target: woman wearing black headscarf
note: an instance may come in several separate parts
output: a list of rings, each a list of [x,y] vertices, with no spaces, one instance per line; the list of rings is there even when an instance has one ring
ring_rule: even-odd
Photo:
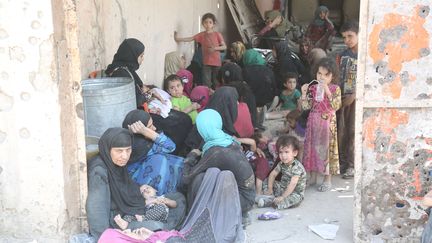
[[[144,85],[136,72],[144,60],[144,45],[139,40],[132,38],[128,38],[121,43],[115,55],[111,64],[107,66],[106,74],[111,77],[132,77],[135,83],[136,103],[138,109],[143,109],[143,103],[147,101],[146,97],[142,94],[141,89]],[[173,140],[176,145],[177,150],[173,153],[178,154],[183,149],[184,141],[192,126],[192,122],[189,116],[185,113],[171,109],[169,113],[168,117],[164,118],[157,114],[151,114],[152,117],[157,128],[162,131]]]
[[[183,165],[183,158],[171,154],[175,149],[175,145],[172,140],[163,133],[158,134],[152,120],[151,116],[146,112],[142,110],[133,110],[127,114],[122,124],[123,128],[129,128],[133,133],[132,152],[128,164],[128,170],[133,180],[140,185],[148,184],[157,190],[157,195],[160,196],[170,192],[175,192],[178,183],[181,177],[181,172]]]
[[[135,83],[136,103],[139,109],[146,100],[141,91],[142,86],[143,88],[143,83],[139,77],[136,72],[139,68],[144,59],[144,53],[145,47],[143,43],[136,39],[132,38],[128,38],[123,41],[120,45],[115,55],[111,64],[107,68],[105,72],[108,76],[113,77],[129,77],[133,79]]]
[[[311,80],[304,80],[308,76],[307,71],[303,65],[299,57],[293,52],[289,49],[287,41],[276,41],[273,46],[273,54],[277,62],[277,63],[274,69],[276,79],[279,90],[283,90],[284,89],[283,85],[284,81],[282,78],[286,72],[291,72],[296,73],[299,77],[298,84],[303,84],[308,82]]]
[[[96,238],[99,238],[101,234],[105,229],[116,226],[113,220],[114,216],[118,214],[122,216],[127,214],[130,215],[143,214],[145,210],[145,202],[143,197],[140,192],[139,187],[135,182],[130,179],[128,172],[125,166],[129,158],[132,148],[132,135],[128,130],[121,128],[109,128],[102,136],[99,141],[99,155],[89,162],[88,167],[88,195],[86,204],[87,218],[89,224],[90,234]],[[127,226],[131,229],[142,227],[150,228],[154,230],[163,228],[163,223],[154,221],[142,221],[144,222],[133,221]]]
[[[233,87],[237,90],[240,101],[246,103],[248,107],[250,114],[253,126],[256,127],[260,126],[260,124],[257,120],[257,116],[256,97],[250,87],[247,83],[243,81],[242,70],[238,64],[234,63],[225,63],[221,68],[219,72],[219,82],[225,85]]]

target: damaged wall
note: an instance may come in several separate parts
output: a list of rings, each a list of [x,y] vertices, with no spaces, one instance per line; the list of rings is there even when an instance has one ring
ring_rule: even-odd
[[[400,3],[390,0],[362,2],[361,27],[359,63],[358,76],[359,83],[358,94],[356,125],[357,132],[356,141],[357,146],[356,161],[356,188],[357,194],[354,218],[355,240],[368,243],[374,238],[386,240],[390,242],[418,242],[426,217],[419,200],[432,188],[430,172],[432,168],[432,130],[430,125],[432,121],[432,81],[430,46],[430,36],[432,29],[432,22],[430,16],[430,1],[407,0]]]
[[[110,1],[94,0],[92,1],[77,1],[77,13],[79,21],[79,38],[81,57],[81,67],[84,79],[92,71],[106,68],[111,61],[120,43],[126,38],[132,37],[141,40],[146,47],[144,61],[137,73],[145,83],[161,85],[163,80],[164,59],[166,53],[177,50],[185,54],[189,63],[193,55],[193,42],[177,44],[174,40],[173,33],[176,29],[180,36],[191,36],[203,30],[201,23],[201,16],[208,12],[215,14],[218,22],[216,28],[224,37],[227,44],[239,37],[237,33],[231,34],[228,30],[236,30],[231,27],[233,23],[231,18],[228,22],[225,13],[229,11],[224,0],[199,1],[182,0],[173,2],[166,0],[130,1],[122,0]]]
[[[85,144],[79,141],[83,134],[83,124],[79,122],[70,106],[79,95],[71,94],[72,87],[80,78],[79,68],[69,68],[73,66],[79,66],[78,49],[75,40],[75,48],[70,42],[70,36],[67,29],[74,29],[74,23],[71,18],[64,18],[75,6],[67,1],[59,1],[53,6],[50,1],[2,1],[0,5],[0,59],[2,64],[0,72],[0,172],[0,242],[28,242],[36,238],[39,242],[64,242],[70,233],[79,230],[80,200],[78,170],[78,161],[83,162],[84,151],[77,149]],[[70,26],[55,29],[54,22],[59,26]],[[55,11],[58,16],[53,16]]]

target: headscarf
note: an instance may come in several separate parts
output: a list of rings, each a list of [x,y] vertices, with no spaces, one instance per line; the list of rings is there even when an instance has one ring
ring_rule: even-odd
[[[149,152],[154,143],[140,134],[133,134],[132,153],[129,160],[129,163],[137,162],[139,160]],[[128,125],[130,125],[140,120],[146,127],[151,117],[149,114],[142,110],[138,110],[133,110],[128,113],[124,119],[122,126],[123,128],[128,129]]]
[[[204,154],[209,148],[215,146],[219,146],[226,147],[232,144],[234,141],[233,137],[225,133],[222,129],[222,118],[220,114],[216,110],[210,109],[206,109],[198,114],[196,121],[198,131],[205,143],[202,150]]]
[[[287,20],[284,17],[282,21],[276,28],[274,28],[277,33],[279,37],[284,37],[286,32],[292,25],[292,23]],[[269,21],[273,21],[276,17],[281,16],[281,15],[280,11],[275,10],[271,10],[266,12],[265,13],[265,18],[269,20]]]
[[[278,62],[286,56],[292,53],[288,46],[288,41],[279,41],[274,43],[274,48],[276,52],[277,58]]]
[[[145,48],[144,44],[138,40],[134,38],[128,38],[123,41],[120,45],[115,55],[114,55],[112,63],[108,66],[105,72],[109,76],[116,68],[121,67],[127,67],[132,74],[134,78],[136,83],[139,82],[138,84],[141,85],[142,81],[136,73],[135,71],[139,68],[138,57],[144,52]]]
[[[183,67],[182,66],[182,54],[179,52],[176,51],[168,53],[165,56],[164,76],[164,78],[166,78],[170,75],[175,74],[182,68],[185,68]]]
[[[264,59],[260,53],[253,49],[248,49],[244,54],[242,60],[244,66],[255,65],[265,65],[266,63]]]
[[[315,11],[314,17],[313,24],[317,26],[323,26],[326,22],[326,21],[321,19],[320,17],[320,13],[323,12],[329,12],[329,9],[325,6],[321,5],[323,6],[319,6]]]
[[[234,127],[234,123],[237,118],[238,112],[237,108],[238,94],[235,88],[231,87],[225,86],[218,88],[215,92],[211,97],[207,105],[206,109],[213,109],[219,112],[222,118],[223,124],[223,128],[225,132],[231,135],[235,135],[236,131]]]
[[[193,88],[190,94],[190,98],[192,102],[196,102],[200,104],[201,107],[196,111],[200,112],[206,107],[210,98],[210,91],[208,87],[209,86],[195,86],[197,87]]]
[[[310,70],[312,77],[314,77],[316,73],[316,66],[322,58],[326,57],[327,55],[325,51],[323,49],[319,48],[314,48],[309,52],[308,56],[308,60],[311,68]]]
[[[113,163],[111,156],[111,149],[115,147],[129,147],[132,143],[132,136],[128,130],[121,128],[109,128],[104,132],[99,141],[99,155],[107,168],[109,185],[112,199],[119,211],[125,214],[135,215],[136,214],[142,215],[145,211],[145,202],[140,192],[139,187],[130,177],[126,166],[120,167]]]
[[[236,41],[231,44],[231,48],[234,53],[235,53],[235,57],[232,58],[234,58],[236,62],[238,62],[243,59],[242,58],[246,50],[246,48],[244,44],[240,41]]]
[[[218,75],[219,82],[222,83],[226,84],[231,82],[234,81],[243,81],[242,70],[240,66],[235,63],[229,62],[230,63],[225,63],[220,69]]]
[[[175,74],[180,77],[183,84],[184,89],[183,91],[186,96],[190,97],[191,92],[194,86],[193,79],[193,75],[190,71],[185,69],[181,69]]]

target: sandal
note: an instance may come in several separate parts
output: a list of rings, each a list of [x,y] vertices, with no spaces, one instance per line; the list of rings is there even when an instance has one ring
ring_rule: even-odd
[[[324,182],[316,189],[320,192],[325,192],[330,190],[331,188],[331,183],[327,182]]]

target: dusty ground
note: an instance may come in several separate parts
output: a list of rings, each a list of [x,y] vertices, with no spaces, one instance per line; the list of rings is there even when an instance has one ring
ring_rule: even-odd
[[[332,190],[328,192],[318,192],[315,187],[311,187],[306,190],[305,198],[299,207],[285,210],[278,210],[283,215],[280,219],[269,221],[262,221],[257,219],[259,214],[272,210],[272,208],[254,208],[251,212],[252,224],[247,227],[247,242],[259,243],[270,242],[304,243],[315,242],[313,243],[325,242],[346,243],[353,242],[353,223],[352,219],[353,195],[353,179],[347,180],[342,179],[340,176],[335,176],[333,182]],[[308,225],[325,223],[325,221],[337,221],[333,223],[339,225],[339,229],[335,240],[324,240],[314,233],[308,230]]]
[[[283,215],[280,219],[269,221],[262,221],[257,219],[258,215],[275,209],[269,208],[255,208],[251,211],[252,224],[247,227],[247,242],[260,243],[270,242],[305,243],[335,242],[336,243],[348,243],[353,242],[353,187],[354,179],[346,180],[341,178],[341,176],[334,176],[333,181],[332,190],[328,192],[318,192],[315,187],[307,188],[304,200],[299,207],[277,211]],[[332,224],[340,225],[335,240],[325,240],[313,232],[308,230],[308,225],[321,224],[326,223],[326,221],[337,221]],[[264,124],[267,128],[265,134],[269,136],[275,135],[284,127],[283,120],[267,120]]]

